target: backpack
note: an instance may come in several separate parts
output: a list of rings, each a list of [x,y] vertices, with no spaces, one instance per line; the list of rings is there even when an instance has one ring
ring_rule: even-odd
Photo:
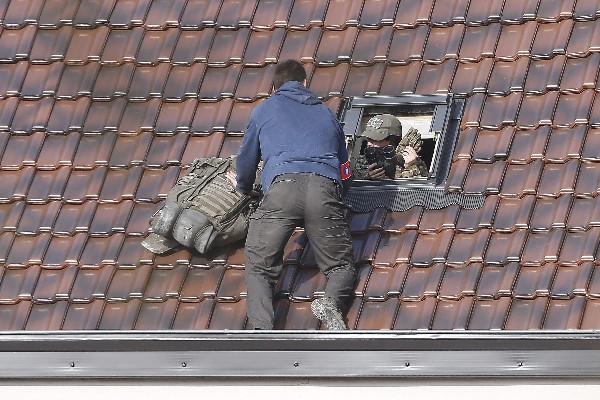
[[[152,230],[155,235],[151,239],[157,240],[156,234],[165,239],[163,243],[168,242],[171,248],[179,244],[194,248],[202,254],[218,246],[222,246],[240,240],[247,235],[249,215],[258,207],[258,199],[247,196],[237,191],[230,180],[225,176],[228,171],[235,171],[235,155],[227,158],[201,158],[194,160],[186,174],[179,179],[167,195],[165,204],[152,216],[151,221]]]

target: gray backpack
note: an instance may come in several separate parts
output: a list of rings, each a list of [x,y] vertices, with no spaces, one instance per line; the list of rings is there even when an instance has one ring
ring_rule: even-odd
[[[227,158],[201,158],[194,160],[187,173],[178,180],[167,196],[164,206],[152,216],[151,223],[153,233],[142,244],[154,253],[161,253],[180,244],[192,248],[203,254],[215,247],[225,245],[240,240],[247,235],[249,215],[257,208],[258,200],[238,192],[225,174],[230,171],[235,171],[235,155]]]

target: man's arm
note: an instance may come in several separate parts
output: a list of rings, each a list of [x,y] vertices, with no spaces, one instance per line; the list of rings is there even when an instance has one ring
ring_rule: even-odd
[[[237,182],[236,189],[242,193],[249,194],[252,192],[254,182],[256,178],[256,170],[261,157],[260,144],[258,138],[258,131],[251,116],[245,132],[242,145],[239,150],[236,159],[236,180]]]

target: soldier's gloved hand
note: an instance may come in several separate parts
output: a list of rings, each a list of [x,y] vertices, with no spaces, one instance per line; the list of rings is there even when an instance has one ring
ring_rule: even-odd
[[[380,167],[377,166],[377,162],[372,164],[368,165],[367,172],[367,177],[372,180],[380,180],[384,178],[385,176],[385,172],[384,168]]]
[[[408,146],[402,151],[402,155],[404,159],[405,163],[405,168],[410,166],[414,164],[417,158],[417,153],[413,147]]]

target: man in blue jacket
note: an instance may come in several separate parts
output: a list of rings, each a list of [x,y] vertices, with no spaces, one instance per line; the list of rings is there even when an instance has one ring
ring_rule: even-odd
[[[315,299],[311,305],[312,312],[329,329],[347,329],[344,316],[354,287],[356,276],[350,232],[344,213],[342,195],[350,187],[352,179],[342,127],[333,113],[306,86],[306,73],[301,63],[294,60],[286,60],[276,65],[273,82],[274,93],[252,111],[237,158],[237,190],[246,194],[251,193],[259,161],[263,161],[261,179],[263,198],[259,207],[251,216],[246,244],[246,265],[247,303],[249,324],[255,329],[272,329],[274,317],[273,302],[274,288],[282,270],[284,249],[295,227],[303,226],[314,252],[317,263],[327,280],[324,297]]]

